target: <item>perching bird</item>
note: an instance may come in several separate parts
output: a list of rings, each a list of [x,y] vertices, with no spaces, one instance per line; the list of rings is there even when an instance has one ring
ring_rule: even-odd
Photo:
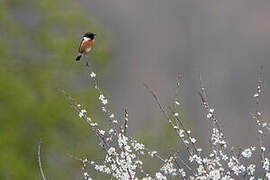
[[[93,49],[95,41],[95,38],[96,34],[91,32],[86,32],[88,33],[85,33],[82,40],[81,41],[80,46],[78,52],[79,50],[79,53],[76,58],[76,61],[79,61],[83,55],[87,54],[89,52]]]

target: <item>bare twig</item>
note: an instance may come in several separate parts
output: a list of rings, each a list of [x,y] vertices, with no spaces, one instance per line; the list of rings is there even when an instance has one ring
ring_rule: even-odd
[[[198,93],[201,99],[202,105],[206,112],[209,113],[210,111],[211,115],[208,119],[212,120],[211,121],[212,126],[217,128],[221,135],[224,140],[232,150],[232,146],[231,146],[229,141],[227,137],[225,135],[221,126],[220,122],[217,120],[215,115],[214,112],[211,112],[211,108],[208,101],[205,88],[203,85],[202,77],[200,73],[200,91]],[[234,155],[236,154],[234,153],[233,153]]]
[[[87,167],[86,167],[88,160],[87,158],[84,159],[76,157],[76,156],[69,154],[67,155],[71,157],[71,158],[81,162],[82,164],[83,178],[86,180],[91,179],[87,171]]]
[[[222,152],[219,150],[225,151],[228,149],[225,149],[229,147],[229,153],[239,161],[234,161],[237,165],[240,162],[238,158],[237,159],[237,154],[232,150],[234,149],[233,147],[230,143],[227,137],[226,137],[220,122],[216,118],[214,111],[214,109],[212,109],[207,98],[206,91],[205,86],[204,88],[201,72],[200,74],[200,90],[198,93],[200,97],[203,109],[204,109],[207,114],[208,117],[207,118],[210,122],[212,126],[212,129],[216,128],[218,130],[218,134],[221,138],[222,139],[220,143],[218,143],[219,146],[216,145],[218,144],[214,144],[212,139],[211,138],[210,143],[212,151],[219,152],[219,153]],[[215,156],[220,156],[220,154],[219,154],[219,155],[215,153],[214,152]],[[214,133],[213,131],[212,133]]]
[[[81,118],[85,121],[93,132],[95,132],[96,135],[99,139],[101,143],[102,141],[102,147],[107,153],[107,151],[109,147],[108,143],[104,137],[105,136],[101,135],[97,128],[95,126],[91,125],[91,123],[88,117],[84,114],[83,114]],[[62,93],[65,99],[70,105],[73,110],[78,113],[80,113],[82,108],[78,107],[78,103],[69,95],[63,90],[59,91]]]
[[[42,176],[43,180],[46,180],[42,167],[41,158],[40,152],[41,150],[41,146],[42,140],[41,138],[38,146],[38,160],[40,172]]]
[[[129,115],[127,109],[125,109],[125,113],[124,122],[124,135],[126,136],[127,135],[128,121],[128,117]]]
[[[255,98],[255,102],[256,106],[255,109],[255,113],[252,117],[256,120],[257,131],[259,144],[260,148],[260,154],[262,163],[263,162],[265,158],[264,148],[263,143],[263,135],[264,133],[262,119],[262,112],[260,110],[260,101],[262,93],[263,83],[262,76],[263,66],[261,66],[260,69],[258,76],[258,80],[257,84],[256,91],[253,96]]]
[[[112,115],[114,116],[114,114],[111,107],[107,104],[103,104],[102,106],[102,110],[104,114],[104,115],[108,121],[110,126],[116,131],[117,131],[118,127],[118,121],[111,119],[113,118]],[[94,84],[94,88],[97,90],[100,95],[103,95],[104,93],[100,87],[99,84],[98,80],[95,73],[94,72],[90,66],[87,66],[88,70],[89,68],[89,72],[91,79],[92,79]],[[92,75],[93,74],[95,75]]]
[[[192,155],[192,153],[188,145],[184,142],[183,138],[180,137],[179,133],[172,120],[172,118],[170,118],[169,114],[165,108],[164,108],[155,92],[151,89],[150,88],[147,84],[143,83],[145,84],[143,84],[146,89],[147,89],[154,99],[155,101],[162,113],[168,121],[171,126],[177,134],[183,143],[189,154],[190,155]]]
[[[146,89],[150,92],[160,109],[163,114],[167,119],[172,128],[173,128],[179,137],[181,141],[182,141],[186,149],[189,154],[189,155],[193,155],[193,153],[190,148],[185,142],[185,141],[180,135],[179,131],[179,127],[176,127],[173,122],[169,115],[168,111],[163,107],[158,97],[155,92],[151,89],[150,89],[148,85],[144,83],[145,84],[143,84]],[[202,164],[204,168],[206,172],[207,170],[206,165],[203,161]],[[192,147],[195,147],[195,151],[198,155],[198,152],[195,146]],[[179,119],[175,120],[178,122],[179,122]],[[186,133],[188,134],[187,131]]]

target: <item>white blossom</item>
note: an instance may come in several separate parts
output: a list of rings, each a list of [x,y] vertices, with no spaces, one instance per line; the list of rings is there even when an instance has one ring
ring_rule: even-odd
[[[260,94],[256,93],[252,96],[255,98],[259,96],[259,95]]]
[[[178,170],[182,177],[186,177],[186,172],[182,169],[178,169]]]
[[[266,169],[264,170],[269,171],[269,165],[270,167],[269,159],[267,158],[265,158],[263,162],[263,169]]]
[[[153,157],[157,154],[157,151],[152,151],[151,154],[152,158]]]
[[[195,154],[194,155],[189,157],[190,162],[193,162],[194,161],[198,163],[199,164],[203,163],[202,162],[202,161],[201,157]]]
[[[105,131],[103,130],[98,130],[101,135],[104,135],[105,133]]]
[[[79,117],[81,118],[85,115],[86,111],[87,110],[83,109],[79,112]]]
[[[135,143],[134,142],[133,147],[135,151],[143,150],[144,149],[144,145],[139,143]]]
[[[167,180],[166,176],[165,176],[161,173],[160,172],[156,173],[156,176],[155,176],[157,180]]]
[[[91,78],[95,78],[96,76],[97,75],[93,72],[91,72],[90,75]]]
[[[184,133],[185,131],[181,129],[179,129],[178,133],[181,138],[185,137],[184,136]]]
[[[108,134],[111,134],[115,131],[112,129],[111,128],[108,132],[110,133]]]
[[[208,120],[209,119],[214,115],[212,113],[208,113],[207,116]]]
[[[221,172],[217,169],[213,169],[215,170],[210,171],[209,175],[210,179],[215,180],[219,180],[221,176],[220,173]]]
[[[250,147],[252,151],[255,151],[256,149],[256,147],[254,146],[252,146]]]
[[[111,120],[112,119],[115,117],[113,113],[110,115]]]
[[[255,164],[250,164],[247,168],[247,169],[249,172],[248,171],[249,175],[254,175],[255,170],[256,166]]]
[[[196,143],[197,140],[196,139],[191,137],[190,140],[193,144]]]
[[[107,101],[109,100],[105,99],[101,101],[103,102],[102,103],[105,105],[109,102]]]
[[[90,123],[91,128],[92,127],[95,127],[99,124],[95,123]]]
[[[170,161],[173,159],[171,159],[166,163],[164,164],[160,170],[161,171],[165,174],[168,175],[175,176],[177,171],[176,167],[175,169],[173,163]]]
[[[250,158],[252,156],[252,152],[250,148],[245,149],[244,151],[242,151],[241,155],[246,158]]]
[[[266,176],[268,179],[269,180],[270,178],[270,172],[268,172],[267,171]]]
[[[99,99],[100,100],[102,104],[106,105],[108,102],[108,101],[103,94],[100,94]]]

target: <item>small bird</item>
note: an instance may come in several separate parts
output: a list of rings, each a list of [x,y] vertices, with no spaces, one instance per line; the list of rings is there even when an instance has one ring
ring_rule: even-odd
[[[96,34],[91,32],[86,32],[88,33],[85,33],[82,40],[81,41],[80,46],[78,51],[79,53],[76,58],[76,61],[79,61],[83,55],[87,54],[89,52],[93,49],[95,41]]]

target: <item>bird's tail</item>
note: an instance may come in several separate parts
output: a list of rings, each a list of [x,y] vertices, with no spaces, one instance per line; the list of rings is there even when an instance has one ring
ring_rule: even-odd
[[[82,55],[83,54],[78,54],[76,58],[76,61],[79,61],[81,59]]]

